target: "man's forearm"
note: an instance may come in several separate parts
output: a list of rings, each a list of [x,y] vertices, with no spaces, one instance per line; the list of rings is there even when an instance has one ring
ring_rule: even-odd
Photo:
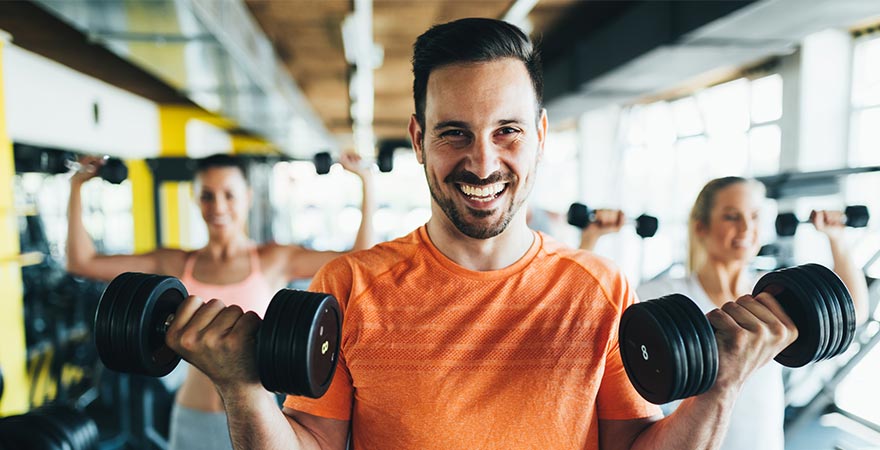
[[[281,412],[271,395],[261,389],[252,389],[245,392],[230,393],[221,391],[228,420],[229,431],[235,450],[252,450],[256,449],[269,450],[319,450],[320,446],[310,432]]]
[[[719,448],[726,434],[737,393],[732,390],[712,389],[704,394],[684,400],[671,415],[653,424],[644,430],[637,438],[630,449],[634,450],[663,449],[714,450]]]

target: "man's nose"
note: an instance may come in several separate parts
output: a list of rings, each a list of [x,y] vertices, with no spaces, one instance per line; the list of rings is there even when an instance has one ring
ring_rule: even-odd
[[[471,147],[466,169],[473,173],[481,179],[485,179],[494,173],[500,170],[501,166],[500,155],[497,145],[492,141],[490,136],[483,136],[476,139]]]

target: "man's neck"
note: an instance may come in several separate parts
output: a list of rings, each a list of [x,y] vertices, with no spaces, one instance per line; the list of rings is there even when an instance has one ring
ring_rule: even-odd
[[[431,241],[438,250],[455,263],[467,269],[477,271],[488,271],[502,269],[513,264],[528,252],[535,239],[534,233],[527,227],[524,216],[517,214],[502,233],[494,237],[486,239],[478,239],[472,238],[462,233],[444,215],[440,216],[436,214],[427,222],[427,231]]]

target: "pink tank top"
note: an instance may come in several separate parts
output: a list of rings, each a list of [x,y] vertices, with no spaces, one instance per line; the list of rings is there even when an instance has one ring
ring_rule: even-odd
[[[250,251],[250,274],[242,281],[231,284],[211,284],[200,282],[193,277],[193,269],[198,252],[192,252],[187,258],[183,272],[180,279],[191,295],[197,295],[206,301],[213,298],[221,299],[226,305],[238,305],[245,311],[254,311],[262,318],[275,291],[262,273],[256,247],[252,247]]]

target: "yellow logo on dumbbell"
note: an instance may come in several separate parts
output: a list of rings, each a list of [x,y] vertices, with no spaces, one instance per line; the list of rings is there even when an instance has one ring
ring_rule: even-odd
[[[326,352],[328,351],[329,347],[329,342],[327,341],[325,341],[322,345],[321,351],[322,349],[322,355],[327,353]]]

